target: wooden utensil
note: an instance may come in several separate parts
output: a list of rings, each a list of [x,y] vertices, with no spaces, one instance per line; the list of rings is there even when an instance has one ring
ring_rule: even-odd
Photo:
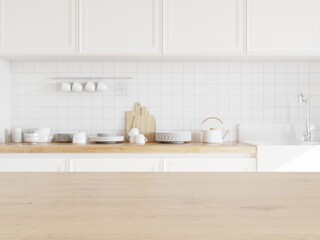
[[[149,142],[154,142],[155,140],[156,124],[155,116],[149,115],[149,112],[146,107],[142,107],[140,103],[136,102],[134,107],[134,111],[132,111],[126,112],[126,136],[128,140],[128,134],[131,128],[138,128],[140,132],[146,136]]]

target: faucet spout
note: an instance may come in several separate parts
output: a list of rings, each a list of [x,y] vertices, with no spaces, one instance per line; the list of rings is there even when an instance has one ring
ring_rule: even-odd
[[[299,103],[305,103],[306,105],[306,129],[303,135],[303,138],[305,142],[311,142],[312,136],[310,121],[310,102],[309,98],[305,98],[303,94],[300,93],[298,96]]]

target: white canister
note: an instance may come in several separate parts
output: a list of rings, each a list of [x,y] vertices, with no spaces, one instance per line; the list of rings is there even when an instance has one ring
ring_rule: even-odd
[[[21,143],[22,141],[22,128],[15,128],[13,129],[12,130],[12,142],[17,143]]]

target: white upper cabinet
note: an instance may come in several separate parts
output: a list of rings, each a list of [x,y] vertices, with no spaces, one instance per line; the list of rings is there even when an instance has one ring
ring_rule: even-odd
[[[77,53],[78,31],[78,5],[76,0],[0,0],[0,53],[5,54],[48,54]]]
[[[80,0],[80,26],[81,35],[80,40],[81,46],[80,51],[84,53],[95,54],[141,54],[160,53],[161,49],[160,45],[161,39],[161,7],[160,0]]]
[[[248,52],[253,54],[266,55],[277,55],[281,54],[290,55],[295,54],[312,55],[320,53],[320,0],[248,0]]]
[[[0,0],[0,55],[12,56],[19,55],[53,55],[57,54],[66,56],[74,54],[83,55],[124,55],[159,55],[169,56],[182,55],[191,56],[195,55],[212,56],[227,55],[234,56],[238,55],[261,56],[284,56],[297,55],[310,56],[320,56],[320,0]]]
[[[206,55],[213,54],[233,54],[244,53],[244,35],[244,18],[245,6],[243,0],[164,0],[164,52],[175,54],[202,54]]]

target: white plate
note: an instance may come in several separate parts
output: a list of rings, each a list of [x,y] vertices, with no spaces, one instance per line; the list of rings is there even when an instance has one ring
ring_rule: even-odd
[[[107,143],[105,144],[109,143],[110,144],[115,143],[124,142],[124,136],[114,136],[106,137],[102,137],[92,136],[94,137],[90,137],[90,142],[101,143]]]

